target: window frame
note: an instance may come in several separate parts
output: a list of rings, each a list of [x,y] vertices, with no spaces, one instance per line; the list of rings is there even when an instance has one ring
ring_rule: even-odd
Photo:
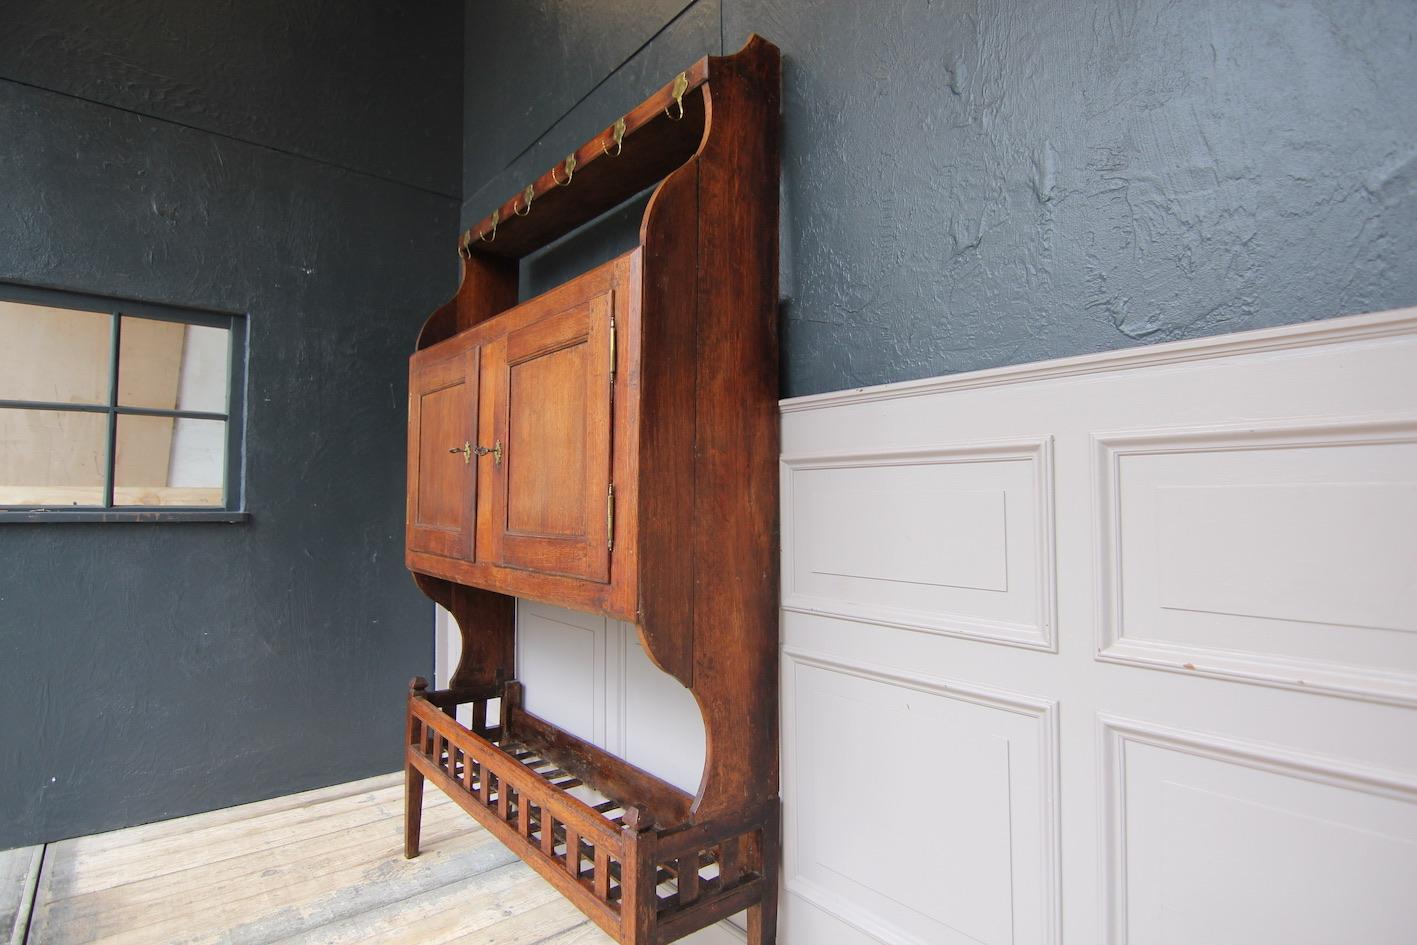
[[[152,523],[197,522],[234,523],[250,520],[245,507],[244,443],[247,346],[247,320],[244,314],[226,313],[0,282],[0,300],[109,315],[110,322],[107,402],[100,404],[81,404],[0,398],[0,408],[104,414],[107,420],[104,487],[102,506],[55,507],[0,505],[0,523]],[[114,506],[117,423],[120,416],[142,416],[181,419],[218,420],[226,423],[226,443],[222,506]],[[228,398],[225,412],[134,407],[118,405],[122,318],[140,318],[228,330]]]

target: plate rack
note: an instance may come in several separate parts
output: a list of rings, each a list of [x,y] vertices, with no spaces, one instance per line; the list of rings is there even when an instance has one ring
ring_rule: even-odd
[[[772,945],[776,934],[780,833],[778,786],[778,382],[777,295],[780,57],[776,47],[754,35],[736,55],[703,58],[459,235],[462,281],[455,297],[427,318],[411,360],[407,564],[421,590],[455,617],[462,639],[462,657],[443,691],[416,677],[408,690],[405,759],[407,790],[405,855],[419,854],[423,789],[430,782],[505,843],[618,942],[661,945],[746,910],[749,945]],[[515,598],[538,600],[630,622],[654,664],[690,691],[703,716],[706,751],[702,781],[691,794],[526,710],[515,664]],[[526,302],[517,301],[518,261],[652,186],[635,249]]]

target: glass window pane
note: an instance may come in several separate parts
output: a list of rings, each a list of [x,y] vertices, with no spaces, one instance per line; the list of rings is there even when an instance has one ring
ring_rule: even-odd
[[[111,314],[73,310],[0,300],[0,399],[43,401],[61,403],[107,404],[108,400],[111,327]]]
[[[50,410],[0,409],[0,505],[52,508],[102,505],[106,462],[107,414]]]
[[[230,330],[223,328],[187,325],[178,395],[178,410],[226,413],[228,409],[230,354]]]
[[[119,368],[119,404],[153,409],[174,409],[224,413],[227,407],[230,332],[226,329],[123,316]]]
[[[225,469],[226,425],[224,421],[121,415],[117,418],[114,506],[222,506]]]

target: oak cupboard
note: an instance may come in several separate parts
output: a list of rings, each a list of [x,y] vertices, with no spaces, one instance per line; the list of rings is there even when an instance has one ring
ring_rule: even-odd
[[[746,908],[752,945],[775,942],[778,862],[777,293],[779,53],[756,36],[738,54],[701,60],[498,208],[460,238],[464,277],[457,296],[429,317],[410,363],[406,561],[418,585],[455,616],[463,639],[462,658],[446,690],[432,691],[417,677],[410,686],[407,731],[407,856],[418,853],[423,785],[429,780],[497,835],[619,942],[667,943]],[[707,759],[699,789],[689,794],[526,711],[516,677],[513,617],[516,596],[599,613],[634,623],[653,662],[691,691],[704,717]],[[516,303],[517,260],[652,185],[637,248],[528,301]],[[470,706],[470,726],[456,721],[459,706]]]
[[[500,587],[514,595],[545,598],[573,585],[557,581],[550,590],[536,591],[543,578],[567,578],[580,583],[581,604],[600,609],[610,580],[616,504],[612,422],[625,425],[625,410],[615,413],[619,332],[626,329],[631,270],[638,271],[636,250],[482,324],[417,352],[410,361],[407,547],[410,569],[454,581]],[[627,462],[619,477],[623,483],[635,477],[635,465]],[[634,571],[621,568],[620,581],[634,581]],[[633,587],[624,590],[625,600],[633,600]],[[628,388],[620,400],[636,395]]]

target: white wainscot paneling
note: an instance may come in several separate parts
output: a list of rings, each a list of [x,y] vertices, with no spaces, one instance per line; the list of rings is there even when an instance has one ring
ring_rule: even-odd
[[[518,601],[517,674],[525,687],[524,698],[527,711],[552,721],[574,734],[605,747],[607,734],[605,673],[606,669],[607,631],[605,618],[529,601]]]
[[[789,648],[784,654],[786,888],[821,910],[885,943],[946,945],[1056,942],[1058,938],[1056,721],[1054,703],[938,680],[838,662]]]
[[[636,627],[615,620],[520,599],[518,603],[517,648],[517,676],[524,685],[526,709],[694,794],[698,789],[704,764],[705,738],[702,716],[691,693],[653,665],[640,643]]]
[[[1055,649],[1051,440],[1036,439],[999,443],[944,446],[897,451],[784,457],[783,462],[784,609],[1047,650]]]
[[[1294,423],[1096,436],[1101,589],[1100,658],[1405,704],[1417,704],[1417,420]]]
[[[654,666],[642,647],[635,626],[617,623],[621,643],[623,684],[619,690],[622,698],[620,717],[623,721],[621,740],[623,758],[691,793],[697,792],[702,776],[705,754],[705,732],[701,713],[691,693],[670,676]]]
[[[1110,945],[1253,945],[1272,942],[1287,945],[1411,945],[1417,923],[1417,784],[1403,776],[1335,760],[1106,717],[1102,718],[1107,896],[1103,912]]]

